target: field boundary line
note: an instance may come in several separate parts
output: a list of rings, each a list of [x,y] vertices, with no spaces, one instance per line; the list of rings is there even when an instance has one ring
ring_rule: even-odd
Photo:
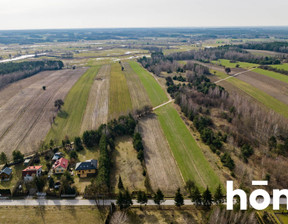
[[[238,76],[238,75],[246,73],[256,69],[257,68],[259,68],[257,67],[255,68],[254,68],[240,72],[233,75],[225,78],[223,79],[218,80],[214,82],[216,84],[222,81],[224,81],[230,78]]]

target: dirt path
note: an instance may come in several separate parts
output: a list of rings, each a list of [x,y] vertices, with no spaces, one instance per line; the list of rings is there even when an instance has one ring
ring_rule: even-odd
[[[20,90],[13,85],[9,86],[12,90],[5,90],[0,92],[0,95],[5,97],[5,93],[12,95],[13,88],[15,88],[15,94],[0,107],[0,121],[2,124],[0,128],[0,150],[10,154],[13,150],[18,149],[25,153],[37,150],[41,140],[43,140],[50,128],[50,124],[52,117],[55,113],[54,100],[61,98],[63,100],[69,90],[78,79],[87,69],[77,69],[75,70],[65,70],[45,72],[44,77],[41,73],[35,76],[41,75],[42,79],[30,80],[36,81],[28,86]],[[47,87],[46,91],[41,90],[43,85]]]
[[[251,71],[257,69],[255,68],[251,68],[253,69],[246,70],[239,72],[237,72],[237,73],[223,79],[221,79],[217,81],[213,82],[216,84],[220,82],[224,81],[230,78],[235,77],[242,74],[247,73]]]
[[[175,100],[171,99],[170,100],[160,105],[153,108],[153,110],[155,110],[170,103],[174,101]]]
[[[109,86],[111,67],[110,65],[103,65],[100,69],[98,73],[91,89],[89,97],[81,128],[81,132],[82,134],[85,130],[89,130],[96,129],[102,124],[107,123],[108,119],[109,94]]]
[[[153,190],[155,191],[159,188],[167,195],[173,196],[178,187],[183,187],[184,184],[181,175],[180,171],[172,155],[172,153],[168,143],[166,139],[156,115],[152,115],[143,119],[139,123],[139,130],[142,136],[145,149],[144,151],[145,157],[145,162],[150,180],[151,185]]]

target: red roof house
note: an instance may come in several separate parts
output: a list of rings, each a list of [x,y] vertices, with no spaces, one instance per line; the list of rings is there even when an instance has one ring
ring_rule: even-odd
[[[64,158],[62,158],[58,159],[54,164],[53,167],[52,167],[55,173],[64,173],[66,171],[69,164],[68,160]]]
[[[28,167],[23,170],[22,171],[22,178],[23,176],[25,180],[29,180],[33,179],[34,176],[38,176],[37,177],[41,175],[42,170],[42,166],[30,166]]]

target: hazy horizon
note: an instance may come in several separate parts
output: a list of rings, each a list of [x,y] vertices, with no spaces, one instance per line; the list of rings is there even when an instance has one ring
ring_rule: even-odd
[[[0,6],[0,18],[3,22],[0,25],[0,30],[18,30],[41,29],[51,29],[112,28],[190,28],[247,27],[271,27],[288,26],[288,17],[286,11],[288,3],[280,0],[275,0],[272,5],[269,0],[244,0],[238,5],[239,1],[227,0],[211,1],[213,0],[180,0],[176,2],[171,0],[160,0],[156,1],[148,0],[144,2],[125,0],[112,0],[108,1],[102,0],[93,1],[89,0],[63,0],[59,1],[53,0],[48,1],[40,0],[12,0],[8,1],[1,1]]]

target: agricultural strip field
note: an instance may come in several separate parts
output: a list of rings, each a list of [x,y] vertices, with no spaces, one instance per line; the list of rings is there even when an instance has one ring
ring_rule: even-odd
[[[231,63],[230,60],[222,59],[220,59],[216,61],[212,61],[213,64],[221,65],[226,67],[235,68],[236,68],[237,63],[238,64],[240,68],[250,68],[259,66],[260,65],[246,62],[241,62]]]
[[[272,67],[279,69],[287,70],[288,72],[288,63],[283,63],[285,64],[273,65],[269,65]]]
[[[280,101],[288,105],[288,84],[286,83],[270,77],[256,73],[252,71],[249,71],[237,76],[237,79],[241,80],[262,91]],[[246,70],[241,69],[237,69],[237,71],[234,70],[233,72],[241,72]]]
[[[98,224],[105,223],[105,219],[107,212],[106,210],[100,212],[96,206],[34,206],[2,206],[0,209],[0,222],[7,224],[20,224],[25,223],[30,224],[34,223],[41,224],[49,223],[66,224],[68,219],[70,224],[87,223],[96,223]]]
[[[185,181],[189,180],[193,180],[198,185],[201,190],[205,189],[207,185],[213,192],[220,183],[220,179],[213,170],[206,158],[194,139],[183,121],[176,110],[173,106],[168,104],[160,108],[155,111],[157,115],[165,135],[171,148],[175,158],[182,173],[183,177]]]
[[[116,147],[112,155],[113,167],[111,171],[111,186],[114,190],[114,192],[118,193],[118,179],[120,174],[124,187],[129,189],[130,192],[136,191],[140,190],[145,191],[145,186],[144,182],[145,178],[142,174],[143,170],[141,163],[137,158],[137,152],[133,146],[132,139],[128,137],[122,137],[117,139],[115,143]]]
[[[159,187],[165,195],[170,196],[174,195],[178,187],[183,188],[184,184],[180,171],[174,158],[173,157],[172,152],[158,120],[155,114],[144,118],[139,121],[139,131],[143,139],[145,162],[151,185],[152,189],[156,192]]]
[[[264,75],[271,78],[276,79],[282,82],[288,83],[288,76],[286,75],[271,71],[265,70],[258,68],[252,71],[260,74],[263,75]],[[285,89],[288,90],[288,87]]]
[[[41,140],[43,140],[51,127],[52,118],[55,114],[54,100],[59,99],[64,99],[64,98],[70,89],[84,72],[87,69],[78,69],[74,70],[46,71],[38,74],[33,77],[26,80],[22,80],[11,85],[0,91],[1,98],[6,99],[6,102],[1,101],[0,106],[0,119],[1,123],[0,132],[0,150],[10,155],[14,149],[18,149],[27,154],[38,150]],[[46,85],[46,90],[41,89]]]
[[[111,67],[110,83],[109,92],[109,114],[108,118],[109,120],[117,118],[122,115],[128,114],[132,109],[132,104],[126,78],[124,73],[121,69],[121,65],[118,63],[114,63]]]
[[[157,106],[168,101],[168,97],[167,96],[161,87],[157,82],[153,76],[140,65],[137,62],[133,61],[129,61],[130,66],[139,77],[148,95],[153,107]]]
[[[82,133],[87,130],[94,130],[98,128],[101,124],[107,123],[108,119],[109,92],[109,86],[110,72],[111,68],[110,65],[105,65],[100,68],[100,69],[95,79],[91,88],[86,109],[82,123],[81,132]]]
[[[80,133],[81,126],[89,96],[91,88],[94,82],[94,80],[99,70],[99,66],[95,66],[97,67],[92,67],[87,70],[75,84],[71,89],[66,97],[64,101],[65,104],[59,113],[55,121],[46,137],[46,142],[49,142],[51,139],[58,143],[66,136],[72,138],[79,135]]]
[[[232,77],[222,82],[228,82],[232,84],[236,87],[240,89],[253,98],[267,107],[273,110],[278,113],[283,115],[288,118],[288,105],[278,100],[264,92],[256,88],[245,82],[233,77]],[[217,76],[222,79],[228,77],[230,77],[224,73],[217,71],[215,71],[216,76]],[[217,84],[221,86],[221,83]]]
[[[123,62],[125,76],[127,81],[128,86],[131,98],[132,104],[133,109],[139,109],[147,105],[151,105],[149,98],[145,89],[140,80],[138,75],[135,73],[127,62]]]

